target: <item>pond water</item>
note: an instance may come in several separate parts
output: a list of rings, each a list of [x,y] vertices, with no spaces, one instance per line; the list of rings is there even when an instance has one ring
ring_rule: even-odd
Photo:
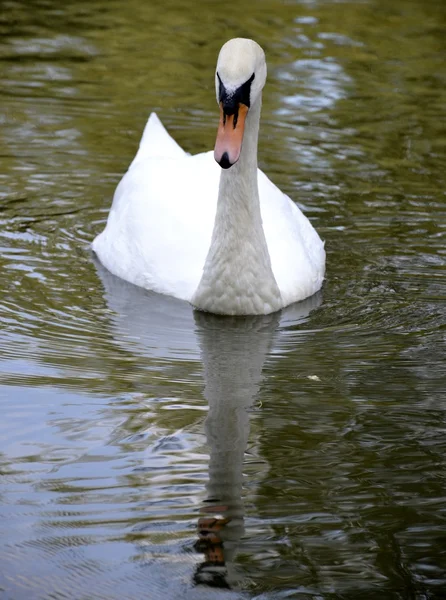
[[[59,599],[178,599],[422,600],[446,598],[446,253],[445,0],[413,0],[212,2],[75,0],[2,0],[0,4],[0,258],[1,280],[0,311],[0,597],[10,600]],[[111,276],[95,262],[88,245],[104,225],[115,186],[133,158],[148,114],[154,109],[183,148],[193,153],[213,148],[218,116],[212,77],[221,43],[234,36],[254,37],[265,49],[269,65],[259,149],[260,166],[306,212],[327,244],[327,278],[321,294],[276,316],[246,319],[218,318],[194,312],[187,304],[138,289]]]

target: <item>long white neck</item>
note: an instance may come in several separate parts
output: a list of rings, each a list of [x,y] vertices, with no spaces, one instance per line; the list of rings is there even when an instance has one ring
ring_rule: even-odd
[[[272,271],[270,258],[262,224],[259,198],[257,174],[257,150],[261,103],[260,97],[255,104],[251,106],[246,119],[242,148],[239,160],[229,169],[221,171],[217,209],[211,243],[204,268],[202,278],[192,300],[192,304],[198,308],[209,312],[227,314],[268,314],[282,308],[282,299]]]

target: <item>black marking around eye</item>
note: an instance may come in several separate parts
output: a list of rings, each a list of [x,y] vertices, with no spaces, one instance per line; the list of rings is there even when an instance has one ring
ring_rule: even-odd
[[[223,105],[224,119],[226,115],[235,115],[234,122],[234,128],[237,121],[239,103],[246,105],[249,109],[250,105],[250,96],[251,84],[255,77],[255,73],[243,84],[233,92],[229,93],[226,89],[217,71],[217,75],[219,83],[219,100]]]

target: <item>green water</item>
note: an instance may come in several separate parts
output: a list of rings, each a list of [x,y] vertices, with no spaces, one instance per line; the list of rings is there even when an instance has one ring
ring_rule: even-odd
[[[446,12],[444,0],[237,2],[1,0],[0,5],[0,322],[0,597],[9,600],[60,599],[162,599],[439,600],[446,597],[446,258],[445,245],[446,213]],[[224,41],[235,36],[253,37],[266,49],[269,70],[264,99],[259,155],[261,168],[303,208],[327,244],[327,279],[321,294],[286,313],[265,318],[233,320],[195,314],[187,304],[145,292],[117,280],[96,264],[88,245],[105,224],[114,188],[133,157],[148,114],[154,109],[183,148],[193,153],[213,148],[218,117],[213,78],[217,52]],[[213,548],[226,563],[218,569],[204,566],[211,547],[199,541],[198,523],[217,514],[228,521],[217,533],[224,545]],[[205,577],[232,589],[211,588],[203,583]]]

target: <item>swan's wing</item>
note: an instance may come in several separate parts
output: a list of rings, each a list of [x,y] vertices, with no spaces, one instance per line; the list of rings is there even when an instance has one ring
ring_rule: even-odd
[[[104,266],[114,274],[139,286],[189,301],[197,288],[210,244],[217,203],[219,168],[211,152],[192,156],[184,155],[180,158],[155,157],[142,160],[135,160],[117,187],[105,230],[95,239],[92,246]]]
[[[300,210],[294,202],[276,186],[260,169],[258,175],[259,192],[263,225],[269,251],[273,271],[283,299],[286,304],[300,300],[310,296],[320,289],[324,277],[325,265],[325,255],[324,244],[306,216]]]
[[[169,134],[163,125],[156,113],[152,112],[147,122],[141,139],[139,148],[132,164],[144,160],[152,158],[184,158],[187,154]]]

